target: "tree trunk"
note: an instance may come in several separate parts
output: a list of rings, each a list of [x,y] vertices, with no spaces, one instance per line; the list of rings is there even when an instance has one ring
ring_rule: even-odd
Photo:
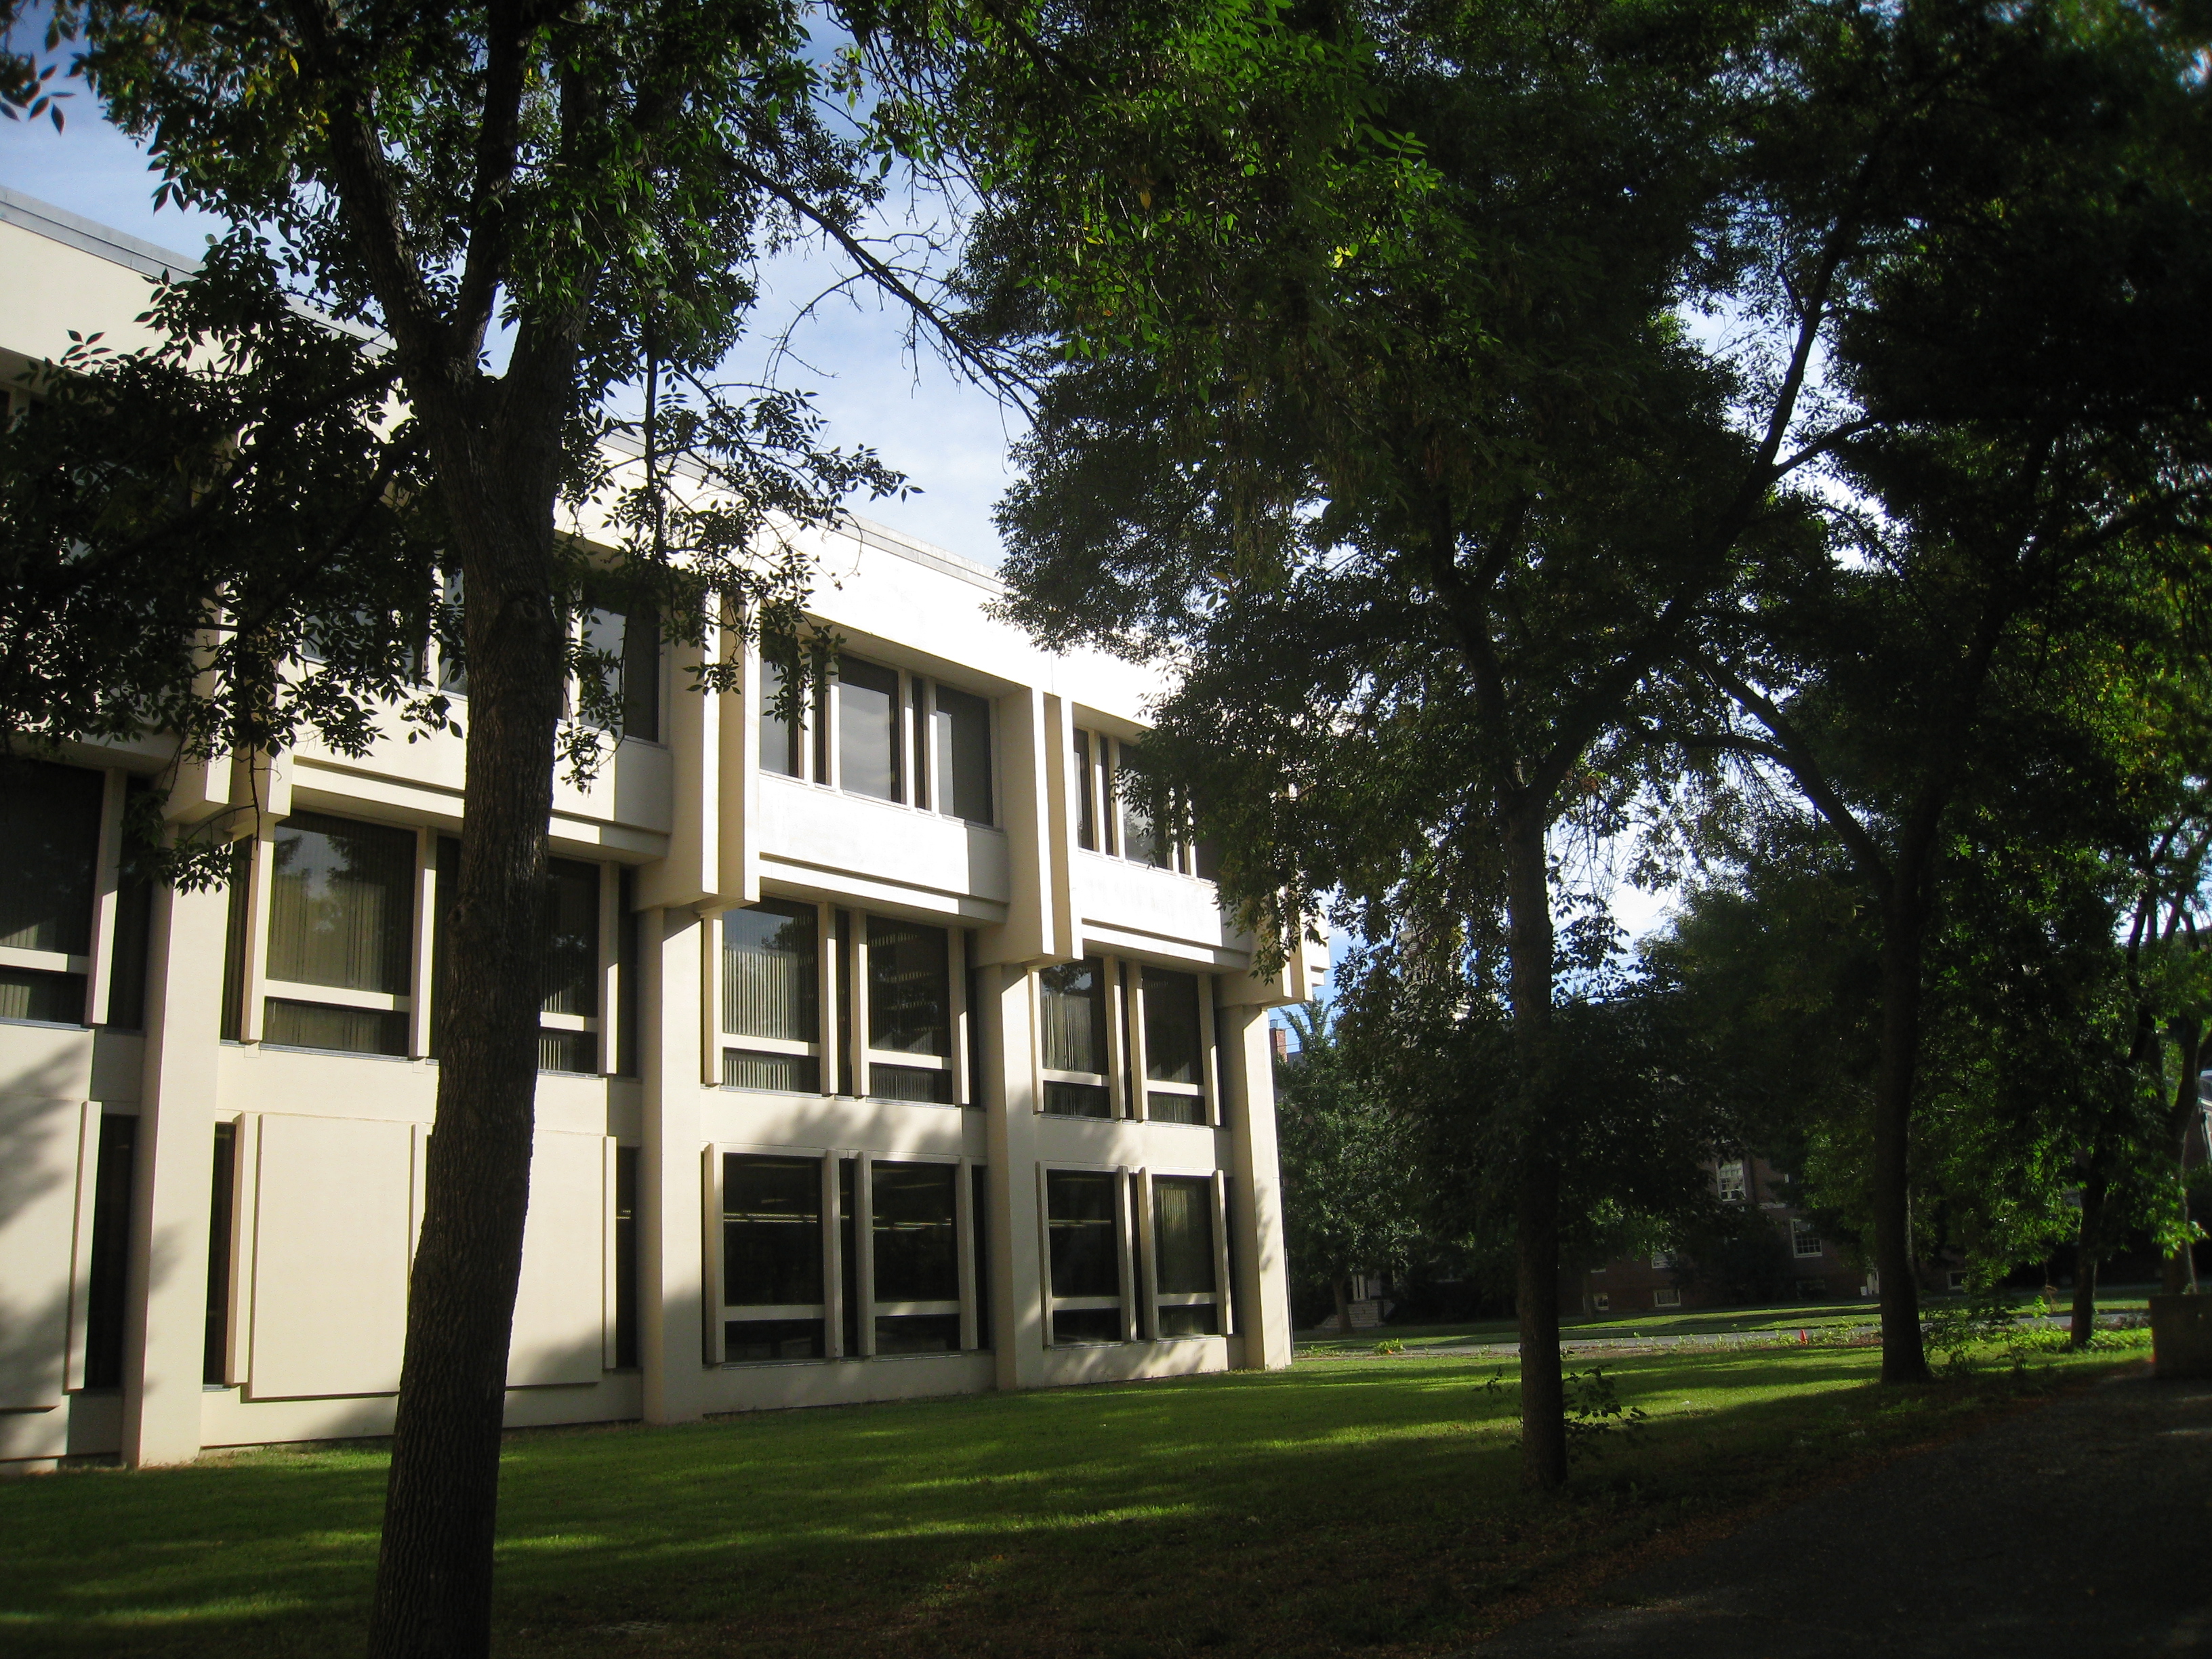
[[[1881,965],[1882,1021],[1874,1109],[1872,1190],[1883,1352],[1881,1378],[1885,1383],[1924,1382],[1929,1376],[1923,1349],[1911,1238],[1909,1149],[1921,1013],[1922,963],[1926,915],[1919,871],[1900,861],[1883,907]]]
[[[1340,1333],[1348,1336],[1352,1334],[1353,1328],[1351,1315],[1347,1278],[1339,1275],[1333,1282],[1337,1322]]]
[[[493,1546],[505,1380],[528,1199],[541,977],[544,864],[556,731],[564,697],[563,622],[552,592],[551,472],[463,441],[441,447],[441,485],[465,572],[467,649],[465,814],[448,957],[453,964],[439,1009],[440,1057],[435,1121],[428,1142],[423,1220],[410,1279],[405,1345],[369,1644],[374,1659],[478,1659],[489,1651]]]
[[[2086,1181],[2081,1189],[2081,1220],[2071,1310],[2070,1344],[2077,1349],[2087,1346],[2094,1331],[2098,1271],[2100,1264],[2102,1218],[2106,1199],[2105,1183],[2100,1177]]]
[[[1541,813],[1529,811],[1509,818],[1505,834],[1514,1045],[1522,1093],[1516,1195],[1516,1308],[1519,1334],[1522,1422],[1522,1485],[1534,1489],[1562,1486],[1567,1471],[1559,1307],[1560,1166],[1553,1148],[1552,1024],[1554,943]]]
[[[2201,1125],[2200,1069],[2203,1060],[2203,1023],[2193,1017],[2173,1023],[2179,1054],[2179,1075],[2172,1120],[2182,1218],[2185,1224],[2189,1220],[2188,1180]],[[2192,1243],[2185,1237],[2169,1255],[2164,1265],[2162,1290],[2170,1294],[2195,1293],[2197,1288]]]

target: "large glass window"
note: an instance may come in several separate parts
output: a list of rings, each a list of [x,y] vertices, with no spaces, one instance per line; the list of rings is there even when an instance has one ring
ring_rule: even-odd
[[[1119,1176],[1110,1172],[1048,1170],[1046,1176],[1052,1332],[1054,1343],[1122,1340],[1125,1334],[1121,1297]]]
[[[822,1211],[823,1166],[818,1159],[729,1154],[723,1158],[723,1250],[724,1358],[728,1361],[817,1358],[824,1356],[824,1243]]]
[[[818,912],[811,904],[767,900],[751,908],[726,911],[723,917],[722,1027],[725,1033],[752,1041],[724,1049],[724,1083],[730,1086],[812,1093],[821,1088]]]
[[[960,1285],[957,1220],[957,1164],[878,1162],[871,1164],[872,1291],[876,1310],[875,1350],[878,1354],[957,1351],[960,1345]]]
[[[949,942],[945,929],[872,915],[867,919],[867,1042],[870,1052],[868,1093],[884,1098],[949,1103],[952,1099],[951,1045],[952,1010]],[[875,1059],[878,1054],[902,1056],[898,1061]]]
[[[985,825],[994,822],[990,707],[986,699],[940,685],[934,688],[933,759],[939,811]]]
[[[272,851],[264,1039],[273,1044],[396,1055],[407,1053],[407,998],[410,973],[416,836],[406,830],[301,812],[278,826]],[[316,994],[324,987],[346,994],[325,998]]]
[[[89,955],[104,781],[99,772],[46,763],[0,757],[0,946],[49,958],[43,963],[16,962],[0,967],[0,1018],[78,1024],[85,1018],[85,982],[82,959]]]
[[[839,783],[842,789],[890,801],[900,799],[901,709],[898,674],[895,670],[845,657],[836,666]]]
[[[1158,1176],[1152,1182],[1156,1284],[1157,1335],[1219,1334],[1218,1261],[1212,1209],[1213,1183],[1210,1177]]]
[[[1147,1116],[1161,1121],[1202,1124],[1207,1121],[1204,1087],[1199,980],[1195,975],[1146,967],[1142,971]]]
[[[1040,969],[1038,982],[1045,1111],[1055,1114],[1098,1118],[1111,1116],[1106,1018],[1105,963],[1099,958],[1087,959]]]
[[[604,658],[598,669],[605,688],[619,711],[620,736],[659,740],[659,634],[657,611],[651,608],[633,606],[629,611],[596,608],[585,611],[581,623],[582,645]]]

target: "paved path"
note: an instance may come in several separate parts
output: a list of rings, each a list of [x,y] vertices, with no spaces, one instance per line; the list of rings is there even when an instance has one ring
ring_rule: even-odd
[[[1717,1545],[1610,1580],[1582,1607],[1539,1616],[1476,1647],[1468,1659],[1857,1659],[1874,1655],[1950,1659],[2105,1659],[2105,1656],[2212,1656],[2212,1383],[2160,1383],[2135,1370],[1764,1517]]]

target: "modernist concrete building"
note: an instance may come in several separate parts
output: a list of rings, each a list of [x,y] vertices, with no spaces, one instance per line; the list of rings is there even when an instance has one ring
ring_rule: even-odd
[[[1303,957],[1266,982],[1222,915],[1200,852],[1160,837],[1115,787],[1152,684],[1109,659],[1045,655],[984,609],[999,587],[984,568],[859,524],[819,541],[818,616],[847,641],[835,687],[798,730],[767,718],[757,659],[739,697],[698,696],[679,651],[624,641],[626,729],[593,787],[557,791],[531,1212],[509,1375],[510,1424],[688,1420],[708,1413],[1283,1364],[1289,1358],[1266,1006],[1304,994],[1319,965]],[[265,767],[179,765],[166,742],[93,748],[0,770],[0,1464],[28,1468],[78,1455],[169,1463],[218,1446],[380,1433],[391,1421],[435,1076],[441,921],[463,815],[461,743],[398,736],[362,761],[306,747]],[[128,346],[149,275],[191,262],[0,191],[0,369],[61,355],[71,327]],[[145,891],[118,879],[119,819],[130,790],[161,787],[173,823],[237,841],[243,877],[227,892]],[[623,619],[596,613],[587,624],[617,641]]]

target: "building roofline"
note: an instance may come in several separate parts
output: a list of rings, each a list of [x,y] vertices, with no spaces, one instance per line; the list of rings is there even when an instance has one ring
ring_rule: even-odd
[[[0,221],[155,278],[166,272],[180,275],[199,270],[202,258],[147,242],[4,185],[0,185]]]

